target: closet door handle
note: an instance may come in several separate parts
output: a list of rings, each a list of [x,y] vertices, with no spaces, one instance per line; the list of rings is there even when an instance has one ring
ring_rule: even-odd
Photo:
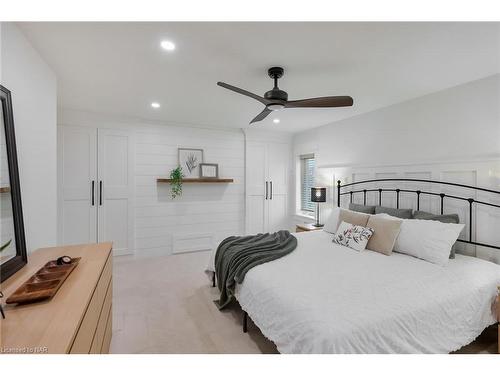
[[[99,181],[99,205],[102,206],[102,181],[103,180]]]
[[[270,181],[270,198],[272,201],[273,197],[272,182],[273,181]]]
[[[268,181],[266,181],[265,184],[266,187],[265,192],[265,198],[267,201],[268,197]]]
[[[95,182],[96,181],[92,180],[91,185],[91,205],[94,206],[95,204]]]

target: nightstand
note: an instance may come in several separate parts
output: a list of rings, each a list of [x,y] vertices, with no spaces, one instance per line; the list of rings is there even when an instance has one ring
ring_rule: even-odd
[[[320,230],[324,228],[322,227],[316,227],[312,224],[297,224],[296,227],[296,232],[300,232],[311,231]]]

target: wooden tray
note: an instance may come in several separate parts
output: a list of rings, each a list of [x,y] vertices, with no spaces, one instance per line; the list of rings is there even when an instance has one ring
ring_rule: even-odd
[[[72,258],[72,264],[57,265],[56,261],[54,260],[47,263],[24,283],[6,300],[7,305],[15,303],[22,304],[31,303],[47,299],[53,297],[69,275],[77,265],[81,258],[77,257],[78,258]]]

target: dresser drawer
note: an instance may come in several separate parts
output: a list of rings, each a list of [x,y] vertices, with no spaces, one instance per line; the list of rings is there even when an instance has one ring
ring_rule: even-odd
[[[112,293],[112,281],[110,281],[106,295],[100,315],[90,352],[91,354],[95,354],[100,353],[102,348],[107,324],[110,313],[111,315]]]
[[[99,348],[93,348],[92,345],[97,329],[101,313],[103,310],[103,305],[105,301],[108,288],[111,284],[112,266],[112,258],[110,254],[107,260],[102,272],[99,280],[80,326],[70,351],[70,353],[81,354],[87,354],[94,350],[99,351]],[[98,343],[96,340],[96,346]]]
[[[109,353],[110,345],[112,334],[112,313],[110,313],[108,319],[108,321],[106,327],[105,332],[102,349],[101,350],[101,354],[107,354]]]

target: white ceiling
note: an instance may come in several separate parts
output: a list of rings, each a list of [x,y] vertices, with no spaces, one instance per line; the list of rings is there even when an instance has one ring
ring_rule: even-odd
[[[259,102],[215,86],[218,80],[241,87],[260,95],[273,87],[266,71],[269,66],[284,66],[286,75],[280,81],[280,88],[288,92],[290,99],[335,95],[350,95],[355,99],[353,108],[319,109],[289,109],[276,112],[255,126],[276,130],[299,131],[342,119],[500,72],[500,23],[167,23],[24,23],[18,24],[58,76],[59,107],[163,121],[221,127],[247,127],[250,120],[264,108]],[[177,47],[173,54],[162,50],[159,45],[164,38],[174,41]],[[149,106],[152,101],[161,102],[161,109],[155,110]],[[276,116],[282,121],[278,124],[271,122]]]

